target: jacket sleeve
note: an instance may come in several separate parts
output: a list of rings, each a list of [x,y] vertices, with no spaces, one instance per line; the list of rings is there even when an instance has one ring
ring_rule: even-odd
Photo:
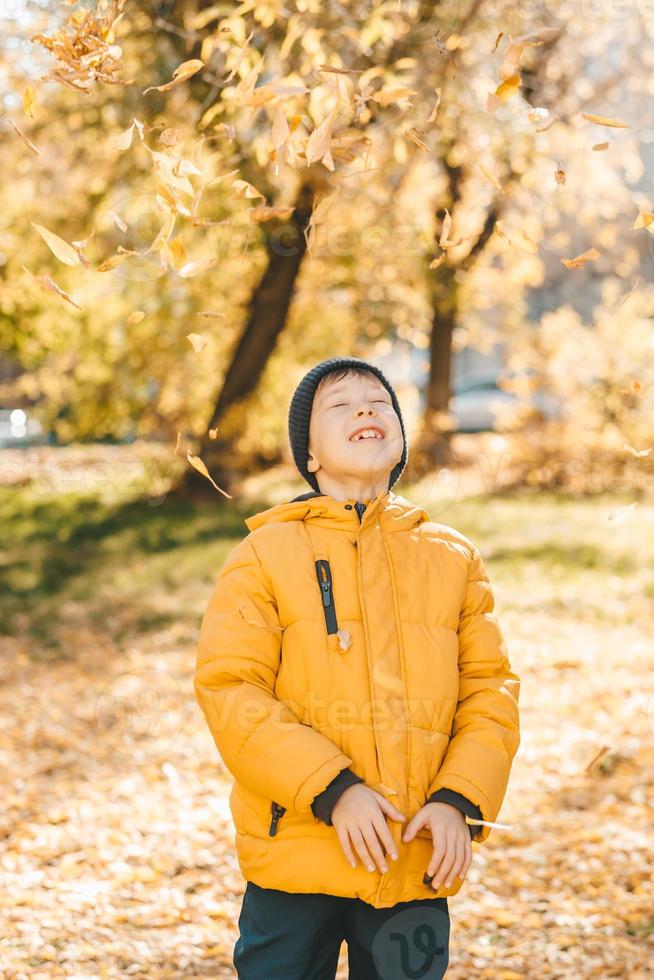
[[[474,804],[461,794],[445,788],[442,788],[431,794],[427,802],[441,802],[449,804],[458,808],[463,813],[475,819],[483,819],[482,813],[479,807]],[[467,824],[472,840],[479,833],[480,825]]]
[[[518,676],[512,672],[502,631],[494,613],[494,598],[482,557],[476,547],[467,539],[471,552],[458,628],[459,646],[459,692],[450,741],[441,766],[427,793],[427,798],[440,789],[445,788],[461,794],[481,809],[483,820],[496,821],[507,787],[512,762],[520,743],[519,716],[518,706],[520,683]],[[492,828],[482,824],[475,840],[480,843],[487,839]]]
[[[289,809],[310,812],[311,802],[352,759],[342,752],[332,741],[310,726],[300,722],[292,710],[274,695],[276,678],[280,663],[282,629],[272,587],[248,535],[233,549],[219,574],[201,622],[193,682],[195,693],[219,752],[227,768],[238,781],[253,791]]]
[[[331,815],[336,803],[345,790],[354,784],[364,782],[362,778],[357,775],[351,769],[347,768],[341,771],[320,794],[318,794],[311,805],[314,815],[328,825],[332,826]]]

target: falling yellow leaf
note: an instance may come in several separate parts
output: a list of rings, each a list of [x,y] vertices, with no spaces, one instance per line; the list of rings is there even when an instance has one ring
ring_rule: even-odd
[[[96,267],[96,271],[104,273],[104,272],[111,271],[119,266],[130,256],[136,254],[135,250],[131,250],[122,249],[119,245],[117,253],[111,256]]]
[[[632,128],[629,124],[622,123],[613,119],[601,116],[584,113],[581,114],[583,118],[595,124],[616,128]]]
[[[492,173],[485,168],[482,164],[478,164],[479,168],[484,177],[492,183],[496,188],[502,192],[504,192],[504,188],[502,186]]]
[[[182,434],[183,433],[179,432],[177,434],[177,438],[175,447],[173,453],[173,455],[177,455],[179,449],[181,445],[182,439]]]
[[[218,430],[217,428],[213,428],[208,431],[208,433],[209,437],[213,440],[217,439]]]
[[[110,150],[125,151],[130,148],[135,125],[133,122],[132,125],[125,130],[109,138],[107,145]]]
[[[593,151],[599,152],[607,150],[609,146],[609,142],[602,142],[604,143],[599,143],[592,146]]]
[[[500,31],[496,38],[496,39],[492,52],[493,53],[497,50],[499,43],[501,39],[504,35],[504,31]]]
[[[444,251],[443,254],[432,260],[429,265],[428,268],[432,270],[436,269],[445,261],[446,257],[446,253]]]
[[[217,257],[203,259],[191,261],[185,264],[180,268],[178,273],[181,278],[191,278],[204,272],[215,265],[218,261]]]
[[[38,148],[22,131],[10,118],[9,122],[17,134],[35,155],[39,155],[42,153]]]
[[[394,89],[383,89],[372,95],[372,100],[377,102],[379,105],[384,107],[413,95],[419,94],[416,90],[412,90],[408,88],[398,88]]]
[[[647,230],[654,233],[654,213],[646,212],[639,212],[639,213],[632,227],[632,230],[642,228],[647,228]]]
[[[251,209],[249,213],[251,222],[262,223],[278,217],[281,218],[287,218],[291,216],[293,212],[293,206],[279,206],[275,207],[263,205],[260,205]]]
[[[558,163],[554,174],[557,185],[564,185],[566,182],[567,176],[565,171],[560,163]]]
[[[637,506],[637,502],[632,503],[619,508],[613,511],[608,514],[608,520],[614,523],[622,523],[630,517]]]
[[[135,311],[129,315],[126,322],[129,326],[136,324],[140,322],[144,319],[146,315],[144,311]]]
[[[441,100],[441,87],[435,88],[436,101],[427,120],[427,123],[431,123],[435,121],[440,104]]]
[[[20,266],[29,274],[31,278],[38,282],[43,288],[60,296],[76,308],[81,310],[83,308],[71,298],[69,294],[60,287],[47,275],[36,276],[28,269],[23,265]]]
[[[350,633],[346,629],[342,628],[337,631],[339,646],[339,648],[344,651],[347,651],[351,645],[352,642]]]
[[[221,312],[205,311],[200,311],[195,315],[207,318],[224,318],[225,314]]]
[[[417,127],[411,127],[406,131],[405,135],[416,145],[422,149],[428,151],[429,148],[422,138],[424,135],[424,131],[416,128]]]
[[[276,150],[280,149],[287,141],[291,133],[288,121],[282,105],[278,105],[274,108],[271,132],[272,147]]]
[[[265,196],[247,181],[240,179],[236,179],[230,186],[236,191],[237,197],[242,195],[248,198],[254,198],[259,197],[265,200]]]
[[[519,90],[521,83],[521,78],[520,74],[513,74],[500,83],[494,93],[495,96],[502,102],[508,101],[511,98],[516,95]]]
[[[207,338],[202,335],[195,333],[191,333],[187,335],[187,338],[191,343],[193,347],[196,352],[200,352],[205,349],[209,342]]]
[[[583,268],[583,267],[587,261],[593,261],[600,257],[600,253],[594,248],[592,248],[572,259],[561,258],[561,262],[569,269]]]
[[[305,152],[307,165],[310,165],[317,160],[321,160],[329,153],[329,149],[332,133],[339,107],[339,103],[336,103],[325,119],[310,135],[308,139]]]
[[[58,236],[42,226],[33,222],[30,222],[35,229],[46,243],[54,255],[62,262],[67,265],[72,266],[80,264],[80,257],[77,251],[67,242]]]
[[[31,85],[27,85],[23,97],[23,109],[26,115],[30,118],[34,118],[35,115],[36,101],[35,91]]]
[[[637,450],[633,447],[626,443],[624,443],[624,449],[636,458],[640,458],[648,456],[653,451],[651,447],[643,450]]]
[[[167,91],[186,81],[204,67],[204,62],[199,59],[191,59],[181,64],[174,70],[172,80],[164,84],[157,86],[151,86],[144,90],[143,95],[152,90],[163,91]]]
[[[524,230],[508,226],[504,221],[498,220],[495,224],[495,230],[499,237],[510,245],[519,247],[526,251],[534,253],[538,252],[538,245]]]
[[[200,457],[193,455],[187,451],[187,456],[188,460],[194,468],[209,480],[216,489],[229,499],[232,499],[231,495],[220,488],[211,477],[204,462]]]

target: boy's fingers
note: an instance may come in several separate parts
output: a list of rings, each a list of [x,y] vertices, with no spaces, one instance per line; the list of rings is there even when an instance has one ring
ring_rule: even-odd
[[[426,817],[420,815],[420,810],[408,823],[403,832],[402,838],[403,842],[407,842],[413,838],[417,830],[424,826]]]
[[[356,860],[350,844],[349,838],[346,830],[337,827],[337,835],[341,844],[342,849],[348,861],[352,867],[356,867]]]
[[[393,819],[401,822],[407,818],[389,801],[379,793],[379,799],[378,801],[381,809]]]
[[[366,866],[369,871],[374,871],[374,863],[369,853],[361,831],[357,828],[352,828],[350,832],[350,838],[356,851],[361,859],[362,863]]]
[[[463,860],[463,855],[462,846],[460,841],[456,841],[455,843],[450,866],[443,875],[440,880],[444,882],[447,888],[451,887],[453,880],[460,870]]]
[[[433,846],[432,855],[427,872],[428,876],[435,876],[440,881],[436,873],[439,872],[447,857],[447,842],[443,835],[439,835],[433,842]]]
[[[398,856],[394,841],[384,815],[380,813],[377,817],[373,818],[374,827],[387,852],[395,861]]]
[[[363,827],[363,834],[367,845],[375,861],[377,866],[382,873],[386,873],[388,870],[385,858],[377,837],[373,823]]]

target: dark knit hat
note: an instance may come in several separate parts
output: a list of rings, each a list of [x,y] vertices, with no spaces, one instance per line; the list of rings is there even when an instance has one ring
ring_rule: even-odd
[[[388,489],[398,480],[407,463],[408,451],[406,434],[399,404],[395,393],[390,383],[379,368],[363,360],[356,358],[329,358],[314,366],[300,381],[291,399],[288,418],[288,428],[290,444],[295,462],[300,473],[316,491],[320,490],[315,474],[307,470],[310,420],[314,396],[319,383],[326,374],[351,368],[362,368],[374,374],[390,394],[393,406],[399,420],[404,442],[402,457],[391,471]]]

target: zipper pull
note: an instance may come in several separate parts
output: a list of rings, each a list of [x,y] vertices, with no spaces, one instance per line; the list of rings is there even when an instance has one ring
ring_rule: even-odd
[[[269,836],[276,836],[278,822],[281,817],[286,812],[286,808],[273,801],[271,804],[271,809],[272,817],[269,830]]]
[[[321,570],[321,579],[320,583],[322,594],[322,599],[324,607],[329,607],[332,601],[331,596],[331,581],[330,576],[326,569],[324,562],[321,562],[320,568]]]

